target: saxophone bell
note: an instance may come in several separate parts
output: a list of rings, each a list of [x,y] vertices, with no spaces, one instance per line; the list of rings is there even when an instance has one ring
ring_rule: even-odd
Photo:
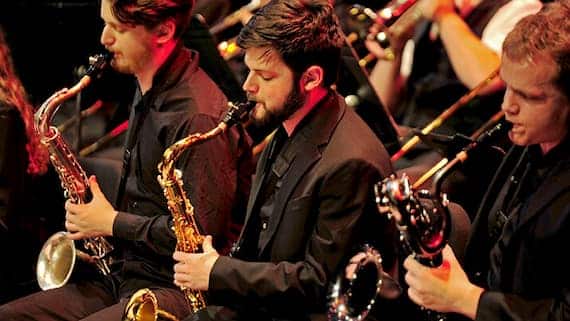
[[[156,321],[160,317],[167,320],[174,321],[178,321],[178,318],[166,311],[159,309],[158,305],[158,301],[155,294],[147,288],[143,288],[134,293],[129,300],[125,308],[122,320],[125,321]]]
[[[356,263],[354,271],[347,273],[341,272],[331,287],[329,294],[329,298],[328,321],[357,321],[364,320],[372,308],[383,286],[383,275],[382,258],[378,251],[369,245],[363,245],[362,257]]]

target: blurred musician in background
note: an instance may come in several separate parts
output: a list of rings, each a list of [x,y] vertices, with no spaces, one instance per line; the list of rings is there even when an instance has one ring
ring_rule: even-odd
[[[9,264],[3,264],[0,268],[0,282],[2,286],[0,293],[0,303],[30,290],[24,283],[33,281],[33,268],[39,249],[45,238],[51,232],[48,221],[42,219],[49,216],[63,217],[63,197],[55,196],[61,191],[57,177],[50,169],[47,149],[42,145],[34,129],[33,116],[35,109],[28,100],[27,94],[14,68],[10,49],[3,30],[0,26],[0,240],[2,245],[2,251],[7,257],[18,258]],[[54,232],[56,227],[52,226]]]
[[[405,13],[413,20],[403,16],[389,30],[390,49],[395,54],[392,60],[382,59],[386,53],[376,41],[368,40],[366,46],[380,58],[371,71],[370,81],[382,101],[393,114],[400,127],[400,133],[406,141],[414,134],[408,128],[424,128],[461,97],[484,81],[499,67],[502,41],[518,20],[539,10],[541,3],[537,0],[420,0]],[[472,99],[460,108],[431,133],[449,136],[459,134],[469,137],[498,111],[504,87],[499,78],[495,78]],[[486,156],[468,161],[460,171],[454,172],[444,184],[444,191],[449,193],[451,198],[465,206],[469,213],[474,213],[491,177],[492,170],[499,164],[501,155],[490,149]],[[395,162],[395,167],[415,179],[438,162],[443,156],[455,155],[465,142],[449,140],[438,145],[420,144],[413,148],[402,158]],[[506,137],[504,145],[508,145]]]
[[[502,40],[518,20],[527,15],[536,12],[541,6],[540,2],[535,0],[420,0],[410,9],[420,22],[398,31],[389,33],[390,47],[395,56],[393,60],[379,59],[371,73],[371,82],[384,103],[394,114],[400,125],[422,128],[465,93],[486,79],[499,66]],[[500,93],[494,100],[475,101],[461,110],[453,119],[447,122],[437,131],[448,134],[461,133],[469,135],[499,109]],[[368,48],[380,58],[386,53],[376,41],[367,41]],[[486,92],[490,94],[492,86]]]
[[[570,241],[570,42],[570,2],[566,0],[550,2],[537,14],[522,19],[504,41],[500,74],[506,86],[502,109],[508,122],[513,124],[508,136],[514,144],[497,173],[477,214],[467,246],[462,269],[450,248],[444,249],[444,263],[441,268],[430,269],[409,258],[403,263],[408,271],[405,278],[409,286],[409,297],[419,305],[442,312],[454,312],[475,320],[569,320],[570,294],[569,264],[560,258],[562,252]]]
[[[172,218],[161,187],[157,181],[157,165],[162,160],[163,152],[174,143],[192,133],[205,132],[217,126],[227,108],[227,99],[216,85],[198,66],[199,54],[183,47],[181,37],[190,20],[193,1],[185,0],[126,1],[122,0],[102,0],[100,14],[105,24],[99,40],[112,55],[111,67],[120,72],[133,75],[136,80],[136,92],[131,105],[131,114],[125,147],[122,174],[115,205],[111,204],[101,191],[95,176],[90,177],[92,200],[84,204],[66,203],[66,226],[69,238],[75,240],[99,236],[110,237],[117,251],[111,254],[120,260],[113,266],[109,276],[83,274],[61,287],[37,293],[11,302],[0,307],[0,320],[34,319],[39,320],[69,319],[80,320],[121,320],[127,303],[131,295],[141,288],[152,288],[161,307],[179,318],[186,316],[189,310],[184,293],[173,284],[172,256],[177,240],[172,228]],[[213,234],[217,240],[214,246],[222,253],[228,252],[240,229],[253,170],[249,138],[239,126],[186,152],[176,164],[183,174],[184,190],[195,210],[197,220],[204,233]]]

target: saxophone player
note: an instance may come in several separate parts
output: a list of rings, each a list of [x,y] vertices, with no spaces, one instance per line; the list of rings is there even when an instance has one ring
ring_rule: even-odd
[[[245,51],[245,63],[250,71],[243,85],[249,99],[257,102],[250,116],[257,123],[278,123],[279,127],[271,141],[260,156],[248,206],[244,228],[231,256],[220,254],[212,245],[217,236],[206,236],[200,253],[175,252],[175,283],[181,287],[208,292],[208,306],[205,312],[193,315],[189,320],[225,319],[256,320],[307,320],[322,319],[326,313],[328,286],[353,251],[365,241],[374,242],[383,256],[384,269],[394,277],[396,241],[395,227],[374,212],[373,183],[392,172],[388,154],[382,143],[356,113],[346,105],[343,98],[330,86],[336,81],[342,43],[338,21],[329,2],[325,0],[273,0],[256,12],[238,36],[238,43]]]
[[[165,149],[188,134],[206,131],[217,125],[227,105],[226,98],[215,84],[198,66],[199,57],[196,52],[183,48],[180,38],[190,20],[193,0],[158,0],[148,1],[102,0],[100,13],[104,26],[99,40],[112,55],[111,66],[119,72],[132,75],[136,81],[137,91],[132,102],[120,184],[116,204],[109,202],[102,193],[95,177],[90,177],[92,200],[84,204],[66,203],[66,227],[72,240],[98,236],[110,237],[122,260],[113,266],[109,278],[96,275],[76,280],[56,289],[40,292],[24,297],[0,307],[0,320],[34,319],[39,320],[66,319],[121,320],[126,305],[131,295],[141,288],[151,288],[156,295],[159,304],[179,319],[190,313],[183,292],[173,283],[172,258],[176,240],[172,227],[172,219],[161,187],[157,181],[157,166]],[[214,246],[222,253],[227,253],[237,236],[236,227],[242,220],[239,215],[244,212],[250,185],[250,176],[253,169],[249,138],[239,126],[184,154],[176,165],[183,173],[185,191],[195,208],[198,223],[203,233],[212,234],[216,239]]]
[[[473,223],[465,251],[464,264],[459,264],[452,250],[447,247],[443,252],[443,268],[434,269],[422,266],[411,258],[405,259],[404,266],[407,270],[405,278],[410,287],[408,291],[409,297],[418,304],[441,312],[454,312],[467,319],[476,320],[570,320],[568,312],[570,284],[567,273],[570,266],[560,258],[561,250],[569,241],[570,215],[570,155],[569,151],[570,105],[569,77],[570,73],[570,1],[561,0],[548,3],[536,14],[522,19],[507,36],[503,45],[500,74],[506,86],[502,107],[507,121],[513,124],[508,136],[514,145],[499,168]]]

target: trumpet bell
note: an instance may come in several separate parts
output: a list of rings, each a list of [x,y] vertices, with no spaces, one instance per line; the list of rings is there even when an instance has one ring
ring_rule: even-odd
[[[75,266],[76,254],[76,249],[73,240],[68,239],[66,235],[67,233],[62,231],[54,234],[45,242],[40,252],[37,263],[36,273],[38,284],[42,290],[47,290],[62,287],[69,279]]]

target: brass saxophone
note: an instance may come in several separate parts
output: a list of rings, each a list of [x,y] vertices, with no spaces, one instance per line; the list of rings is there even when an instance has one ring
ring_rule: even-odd
[[[228,102],[229,108],[222,120],[216,127],[205,133],[194,133],[178,141],[165,150],[162,161],[158,165],[159,174],[157,178],[163,190],[170,211],[173,217],[173,228],[177,241],[175,250],[189,253],[194,253],[199,251],[203,242],[203,236],[195,219],[193,207],[183,189],[182,172],[173,166],[183,152],[195,144],[204,142],[223,133],[229,128],[246,118],[250,110],[255,106],[255,102],[250,101],[236,105]],[[156,320],[158,315],[174,320],[173,316],[158,309],[155,293],[147,289],[141,289],[134,294],[127,304],[123,318],[124,321]],[[194,313],[206,307],[206,303],[203,292],[186,288],[182,288],[190,309]]]
[[[107,66],[110,55],[106,54],[101,54],[90,58],[90,66],[85,75],[70,89],[65,88],[55,93],[42,104],[34,116],[35,124],[35,129],[39,136],[42,144],[46,146],[49,152],[51,162],[58,174],[63,188],[65,197],[78,204],[88,202],[91,197],[87,176],[57,128],[50,125],[52,118],[63,102],[74,96],[90,84],[92,78],[98,75]],[[63,286],[69,279],[75,264],[76,254],[85,259],[94,264],[103,275],[110,273],[110,259],[107,255],[112,251],[113,247],[104,237],[97,237],[83,240],[83,245],[87,253],[76,249],[74,242],[66,237],[66,232],[62,231],[54,234],[45,242],[40,252],[36,269],[37,279],[41,289],[46,290]]]

